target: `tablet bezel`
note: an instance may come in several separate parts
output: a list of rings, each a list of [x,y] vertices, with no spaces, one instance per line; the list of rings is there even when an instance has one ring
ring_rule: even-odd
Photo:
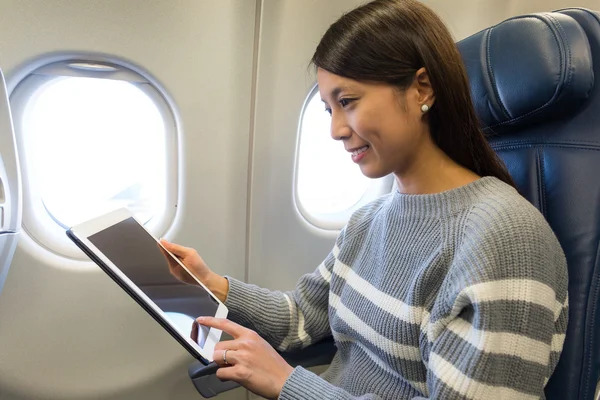
[[[219,342],[222,332],[214,327],[210,329],[203,348],[191,338],[180,333],[161,309],[109,259],[87,238],[91,236],[129,218],[133,218],[154,240],[162,249],[166,250],[162,245],[127,208],[121,208],[72,227],[67,232],[67,236],[93,261],[123,289],[188,351],[195,358],[207,364],[213,361],[214,346]],[[180,260],[171,253],[166,251],[174,260],[198,282],[199,286],[205,290],[219,305],[215,314],[215,318],[226,318],[228,313],[226,306],[201,282],[191,273]]]

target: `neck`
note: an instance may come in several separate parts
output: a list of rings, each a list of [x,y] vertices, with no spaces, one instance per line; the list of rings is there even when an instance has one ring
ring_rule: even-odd
[[[449,157],[431,141],[427,141],[423,148],[417,154],[408,167],[401,171],[395,173],[396,181],[400,192],[406,194],[432,194],[441,192],[463,186],[480,178],[478,175],[468,169],[463,167],[455,162]]]

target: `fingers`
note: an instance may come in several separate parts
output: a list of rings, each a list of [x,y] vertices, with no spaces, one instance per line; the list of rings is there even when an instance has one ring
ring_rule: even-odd
[[[156,244],[161,252],[165,258],[167,262],[168,267],[172,275],[173,274],[176,278],[178,277],[177,270],[179,266],[179,265],[172,255],[167,252],[160,244]]]
[[[240,349],[240,345],[239,341],[235,340],[231,340],[229,341],[222,341],[216,344],[213,356],[214,361],[220,366],[230,366],[235,364],[234,359],[235,355],[232,354]],[[224,360],[225,351],[227,351],[226,355]]]
[[[234,375],[231,370],[234,368],[219,368],[216,373],[217,378],[222,381],[228,381],[233,380]]]
[[[176,256],[182,258],[189,254],[193,249],[172,243],[171,243],[164,239],[161,239],[160,242],[165,248]]]
[[[173,255],[174,253],[170,251],[168,247],[170,245],[165,245],[166,241],[162,240],[159,242],[161,243],[157,243],[158,248],[166,259],[170,267],[171,267],[175,266],[176,262]]]
[[[243,333],[252,331],[237,324],[229,320],[220,318],[208,317],[198,317],[197,322],[202,325],[215,328],[227,333],[235,339],[239,338]]]
[[[214,362],[220,367],[233,366],[237,364],[236,350],[232,349],[224,349],[222,350],[216,350],[213,355]]]
[[[232,381],[237,382],[243,385],[245,380],[249,375],[248,368],[241,365],[232,366],[230,365],[224,368],[219,368],[216,373],[217,378],[223,381]],[[227,358],[229,359],[230,352],[227,352]]]
[[[223,350],[227,349],[238,350],[241,346],[241,344],[236,340],[230,340],[226,341],[221,341],[216,344],[214,350]]]
[[[248,378],[252,375],[249,368],[244,365],[240,363],[235,365],[228,365],[224,367],[218,368],[216,373],[216,377],[222,381],[232,381],[236,382],[245,387],[249,383]],[[227,352],[227,357],[229,360],[231,352]]]
[[[166,259],[169,265],[170,265],[175,262],[170,254],[159,244],[157,246],[163,255]]]

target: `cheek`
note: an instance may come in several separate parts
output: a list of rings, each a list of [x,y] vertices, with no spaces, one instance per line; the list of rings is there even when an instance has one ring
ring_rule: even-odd
[[[381,167],[391,172],[397,165],[413,157],[419,150],[419,143],[420,141],[415,133],[415,128],[409,121],[403,120],[398,120],[384,127],[382,126],[379,134],[373,145],[379,163]]]
[[[362,138],[368,141],[374,140],[380,134],[381,128],[380,123],[382,116],[375,112],[370,110],[367,110],[354,113],[348,117],[348,122],[352,129],[356,133]]]
[[[388,105],[382,105],[378,107],[365,108],[352,114],[348,115],[348,123],[356,134],[366,141],[368,141],[379,155],[384,156],[413,148],[412,143],[417,141],[415,133],[418,131],[418,122],[408,112],[399,110]]]

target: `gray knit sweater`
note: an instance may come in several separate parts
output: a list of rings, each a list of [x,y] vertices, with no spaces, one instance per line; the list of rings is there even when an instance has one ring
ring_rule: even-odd
[[[567,322],[567,272],[565,258],[557,239],[541,214],[511,187],[492,177],[485,177],[468,185],[438,194],[406,195],[394,191],[357,211],[340,234],[332,251],[315,271],[302,277],[293,292],[274,292],[230,278],[230,288],[226,304],[231,319],[256,331],[277,349],[283,351],[299,350],[332,334],[338,350],[328,370],[320,377],[300,367],[296,367],[283,388],[280,399],[533,399],[544,398],[543,389],[558,360],[564,340]]]

